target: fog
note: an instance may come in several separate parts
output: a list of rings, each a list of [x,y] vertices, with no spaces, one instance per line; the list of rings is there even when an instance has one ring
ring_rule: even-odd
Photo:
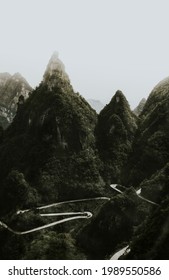
[[[121,89],[126,96],[132,108],[135,107],[142,97],[147,97],[150,92],[157,83],[162,79],[169,76],[169,64],[168,59],[169,39],[168,34],[169,18],[168,16],[169,4],[168,0],[144,0],[140,1],[132,0],[60,0],[17,0],[13,1],[9,0],[0,0],[0,72],[8,72],[12,74],[19,71],[33,87],[37,86],[41,80],[47,64],[52,54],[55,50],[59,52],[59,57],[63,62],[75,90],[86,98],[98,99],[105,103],[109,101],[117,89]]]

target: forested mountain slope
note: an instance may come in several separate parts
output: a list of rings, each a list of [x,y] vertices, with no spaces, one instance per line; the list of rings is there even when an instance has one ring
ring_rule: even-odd
[[[134,115],[123,93],[118,90],[109,102],[98,115],[82,97],[74,91],[64,65],[55,52],[48,64],[41,83],[26,100],[22,94],[17,103],[17,113],[11,125],[4,131],[0,128],[0,259],[97,259],[108,258],[115,252],[128,244],[131,250],[124,258],[131,259],[146,259],[169,258],[168,249],[169,223],[168,225],[169,193],[168,183],[169,175],[169,80],[165,79],[154,88],[138,116]],[[62,224],[53,225],[55,214],[61,214],[66,221]],[[118,184],[121,194],[114,188],[110,188],[110,184]],[[26,234],[21,234],[39,227],[39,231]],[[4,85],[11,75],[4,75],[3,80]],[[42,227],[49,223],[53,224],[50,228]],[[76,218],[67,220],[66,215]],[[137,194],[136,189],[141,193],[142,198]],[[78,213],[78,222],[74,213]],[[53,217],[47,217],[52,213]]]
[[[155,87],[148,98],[143,110],[140,115],[138,128],[133,147],[133,152],[128,165],[129,171],[130,169],[129,183],[136,185],[140,183],[145,179],[150,177],[154,173],[165,166],[165,165],[169,160],[169,132],[168,128],[169,122],[169,80],[165,79]]]
[[[136,116],[133,114],[125,97],[121,91],[117,91],[115,95],[112,98],[109,104],[105,106],[98,116],[98,122],[96,126],[96,132],[97,146],[99,151],[100,157],[104,163],[103,173],[103,177],[110,183],[112,182],[119,183],[121,182],[121,173],[122,169],[127,162],[128,155],[131,153],[132,148],[132,144],[137,126],[136,121]]]
[[[27,187],[27,193],[32,192],[32,188],[36,191],[41,203],[57,200],[93,196],[101,192],[103,182],[99,173],[99,162],[95,150],[95,145],[94,130],[97,117],[95,112],[85,100],[78,94],[74,92],[67,74],[65,72],[63,63],[59,59],[56,53],[54,54],[48,64],[43,80],[39,86],[34,90],[29,98],[19,106],[17,114],[12,124],[7,130],[2,141],[0,149],[0,158],[1,172],[0,176],[1,184],[1,208],[4,212],[4,205],[9,205],[11,211],[18,192],[18,186],[22,185],[19,178],[25,180]],[[9,180],[14,181],[17,186],[15,195],[15,187],[11,191],[10,196],[8,196],[6,189],[11,187]],[[28,208],[29,202],[26,202]],[[17,208],[17,201],[15,206]]]

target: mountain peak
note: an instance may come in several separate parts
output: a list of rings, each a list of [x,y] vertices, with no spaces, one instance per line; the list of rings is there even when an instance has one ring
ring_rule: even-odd
[[[115,94],[112,99],[113,101],[115,98],[116,103],[120,102],[121,99],[125,98],[125,97],[121,90],[117,90]]]
[[[56,50],[52,55],[47,66],[46,70],[44,74],[44,78],[43,80],[44,82],[48,82],[49,81],[51,77],[56,78],[61,78],[63,80],[68,80],[69,82],[69,78],[66,72],[65,71],[65,67],[63,63],[59,58],[59,54]]]
[[[24,81],[22,80],[26,81],[25,80],[22,75],[18,72],[14,73],[14,75],[12,76],[12,80],[13,79],[17,81]]]
[[[59,55],[59,52],[58,51],[54,51],[51,57],[51,59],[54,59],[52,60],[58,59]]]
[[[12,76],[18,78],[22,78],[22,75],[18,72],[17,72]]]
[[[5,72],[4,73],[0,73],[0,87],[5,85],[6,81],[11,78],[11,75],[9,73]]]
[[[4,73],[0,73],[0,78],[2,78],[7,79],[11,77],[11,76],[12,75],[7,72],[2,72]]]
[[[116,92],[109,103],[113,110],[117,107],[117,108],[125,105],[126,106],[127,106],[130,111],[130,107],[127,100],[125,96],[121,90],[117,90]]]

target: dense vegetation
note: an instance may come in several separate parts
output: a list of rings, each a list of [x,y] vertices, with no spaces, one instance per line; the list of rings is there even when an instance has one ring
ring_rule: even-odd
[[[131,156],[126,170],[130,175],[126,181],[140,186],[142,191],[141,194],[145,197],[159,204],[147,216],[144,222],[140,225],[131,241],[130,248],[131,246],[131,252],[125,257],[128,259],[169,259],[168,250],[169,242],[168,238],[169,234],[168,211],[169,204],[168,202],[169,190],[168,185],[169,181],[169,136],[168,132],[169,118],[169,79],[166,79],[161,82],[154,88],[149,97],[140,116],[138,129],[133,147],[133,152]]]
[[[52,58],[47,67],[42,83],[33,91],[31,95],[26,101],[22,98],[18,106],[18,111],[12,124],[6,131],[1,133],[0,160],[1,171],[0,176],[0,215],[2,220],[15,229],[23,231],[49,222],[37,216],[38,213],[24,216],[16,216],[17,209],[23,209],[32,208],[54,202],[80,198],[90,198],[103,195],[103,190],[104,182],[100,175],[101,162],[97,154],[95,143],[94,130],[97,120],[97,116],[95,112],[90,106],[79,94],[74,92],[67,75],[61,62],[56,58]],[[74,243],[73,239],[70,235],[70,241],[64,230],[58,233],[53,232],[49,229],[46,236],[42,232],[42,237],[36,234],[32,234],[33,237],[23,237],[17,246],[23,246],[23,250],[19,254],[19,248],[17,247],[11,256],[14,258],[31,258],[34,254],[34,258],[74,258],[76,254],[73,253]],[[56,253],[52,256],[46,251],[41,251],[35,255],[36,247],[40,247],[42,242],[50,239],[49,249],[56,244],[58,239],[63,246],[62,253],[58,253],[56,247]],[[5,234],[3,228],[0,233],[2,239],[7,245],[1,252],[1,258],[10,257],[11,252],[7,249],[11,244],[11,233]],[[36,240],[35,252],[31,245]],[[70,246],[70,253],[63,251]],[[80,205],[77,211],[81,211],[82,205]],[[29,248],[29,252],[25,251],[25,247]],[[27,222],[23,222],[26,218]],[[17,240],[21,237],[16,237]]]
[[[131,111],[129,105],[125,97],[121,91],[117,91],[110,102],[100,113],[98,117],[98,122],[96,128],[96,132],[97,144],[100,156],[100,157],[104,163],[104,166],[102,174],[105,180],[110,183],[112,182],[119,183],[121,182],[121,173],[124,166],[127,162],[128,156],[131,152],[132,148],[132,144],[134,137],[136,129],[136,119],[135,115]]]
[[[169,213],[169,196],[166,197],[161,203],[159,207],[150,214],[137,230],[130,245],[131,251],[126,257],[126,259],[147,259],[156,260],[161,259],[159,260],[169,259],[169,253],[168,249],[169,245],[169,221],[168,217]]]
[[[10,173],[14,170],[23,173],[24,181],[38,191],[40,201],[43,203],[64,199],[68,199],[82,197],[94,196],[99,194],[103,185],[103,181],[100,176],[99,171],[99,167],[100,163],[95,151],[95,141],[93,132],[96,121],[96,114],[84,100],[77,94],[73,92],[71,86],[66,91],[60,87],[55,86],[50,91],[46,83],[42,83],[32,94],[32,96],[20,107],[13,123],[6,131],[1,147],[1,153],[0,162],[2,171],[0,177],[2,182],[1,193],[8,187]],[[7,202],[2,195],[1,207],[3,208]],[[27,207],[29,205],[22,205]]]
[[[15,231],[24,231],[53,222],[57,218],[40,216],[41,213],[62,212],[76,212],[91,211],[94,217],[88,219],[81,219],[72,221],[26,235],[17,235],[0,226],[0,259],[96,259],[109,258],[114,252],[130,243],[131,252],[124,257],[128,259],[165,259],[169,257],[165,249],[169,244],[168,236],[169,232],[168,214],[169,208],[169,134],[168,130],[169,122],[169,84],[168,80],[161,83],[154,89],[137,117],[133,114],[125,97],[121,91],[117,91],[109,103],[98,115],[80,95],[74,92],[63,64],[55,53],[49,62],[42,82],[32,93],[26,101],[22,94],[18,100],[18,108],[17,113],[11,125],[5,130],[0,126],[0,222],[5,223]],[[68,200],[84,199],[89,198],[90,200],[64,204],[40,211],[39,206]],[[141,196],[158,203],[153,205],[141,199],[136,193],[135,188],[141,188]],[[118,187],[124,192],[120,194],[110,188],[109,183],[124,184]],[[22,209],[30,209],[24,213],[17,211]],[[93,200],[94,197],[104,197],[99,200]]]
[[[120,244],[124,242],[128,242],[132,236],[133,232],[133,226],[138,224],[137,213],[137,207],[139,203],[135,194],[132,189],[129,192],[124,194],[113,197],[110,201],[103,205],[93,220],[82,228],[78,234],[78,243],[92,259],[102,259],[109,256],[112,252],[116,250]]]
[[[143,181],[144,179],[148,178],[161,168],[163,168],[168,161],[169,157],[169,133],[168,129],[169,121],[169,99],[168,95],[169,91],[162,95],[160,90],[158,95],[158,88],[150,94],[150,95],[140,116],[139,125],[135,139],[133,147],[133,152],[130,158],[128,166],[127,173],[130,173],[128,183],[132,184],[137,185]]]

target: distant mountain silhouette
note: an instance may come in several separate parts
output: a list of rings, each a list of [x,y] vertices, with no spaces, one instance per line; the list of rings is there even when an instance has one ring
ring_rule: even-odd
[[[99,100],[91,99],[87,99],[87,101],[91,106],[97,113],[101,113],[99,112],[104,108],[104,104]]]
[[[133,113],[137,116],[139,116],[143,110],[144,106],[146,102],[146,100],[144,97],[139,103],[137,107],[133,110]]]
[[[7,128],[8,126],[12,121],[15,115],[17,110],[17,106],[19,99],[19,98],[22,95],[26,100],[32,90],[31,86],[28,83],[19,73],[15,73],[13,76],[8,73],[0,73],[0,124],[3,128]]]

